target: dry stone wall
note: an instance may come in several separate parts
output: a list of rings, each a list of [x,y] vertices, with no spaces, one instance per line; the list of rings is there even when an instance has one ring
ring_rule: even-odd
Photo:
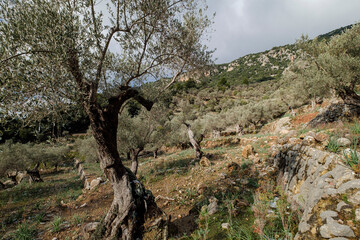
[[[330,153],[299,144],[286,144],[281,146],[279,151],[274,158],[274,165],[279,169],[280,173],[278,177],[279,184],[283,187],[294,207],[299,209],[302,214],[297,234],[295,240],[323,239],[340,240],[356,240],[360,239],[360,177],[356,174],[347,166],[343,162],[340,155]]]

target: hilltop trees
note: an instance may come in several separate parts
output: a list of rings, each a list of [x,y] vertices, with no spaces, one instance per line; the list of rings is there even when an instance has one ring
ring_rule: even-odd
[[[305,57],[307,61],[302,63],[302,67],[297,66],[293,67],[293,71],[298,74],[294,78],[300,78],[303,86],[298,90],[305,89],[314,95],[322,96],[330,93],[329,89],[332,89],[337,95],[343,99],[346,104],[360,106],[360,96],[355,92],[357,91],[356,87],[360,82],[360,24],[356,24],[350,29],[339,35],[333,37],[329,40],[320,40],[316,39],[310,42],[305,36],[298,42],[299,46],[306,52]]]
[[[140,86],[142,81],[172,75],[171,83],[183,72],[207,63],[211,54],[201,43],[203,34],[210,23],[197,1],[189,0],[161,0],[157,1],[137,0],[110,0],[101,2],[107,4],[107,13],[101,13],[98,9],[100,3],[93,0],[66,1],[48,0],[20,0],[13,3],[6,0],[0,0],[0,77],[1,81],[0,106],[1,116],[19,114],[27,117],[40,116],[63,111],[71,104],[81,104],[88,116],[94,137],[97,143],[101,167],[112,184],[114,192],[114,200],[104,220],[104,238],[141,239],[143,234],[146,212],[157,207],[151,195],[129,170],[124,167],[117,150],[118,113],[125,102],[132,98],[149,110],[153,107],[154,94],[145,97],[136,86]]]

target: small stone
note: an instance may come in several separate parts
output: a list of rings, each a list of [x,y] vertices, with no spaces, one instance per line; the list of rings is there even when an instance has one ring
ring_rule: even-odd
[[[57,239],[59,238],[56,237],[52,238],[52,240],[59,240]]]
[[[212,215],[218,212],[219,210],[218,204],[218,200],[214,197],[211,197],[209,200],[210,203],[207,208],[207,213],[210,215]]]
[[[102,179],[104,178],[99,177],[96,179],[100,181],[100,183],[106,182]]]
[[[226,179],[226,177],[227,177],[225,173],[220,173],[220,179]]]
[[[357,192],[349,198],[349,202],[354,204],[355,205],[359,205],[360,203],[360,191]]]
[[[242,151],[242,157],[247,158],[251,155],[255,154],[254,153],[253,151],[253,147],[252,145],[248,145],[244,147]]]
[[[347,204],[343,201],[339,202],[337,205],[337,209],[335,209],[339,212],[342,212],[340,211],[344,208],[351,208],[350,205]]]
[[[345,138],[340,138],[338,139],[337,140],[337,144],[341,146],[346,147],[351,145],[351,141],[349,139]]]
[[[315,138],[311,136],[306,136],[303,140],[303,142],[302,140],[303,145],[308,146],[310,146],[314,144],[315,142]]]
[[[349,240],[347,238],[341,237],[338,237],[334,238],[329,239],[331,240]]]
[[[333,218],[338,216],[338,213],[334,211],[325,211],[321,212],[320,216],[322,220],[323,221],[328,218]]]
[[[86,178],[84,182],[84,189],[89,190],[90,190],[90,183],[88,179]]]
[[[206,157],[202,157],[200,161],[200,166],[203,167],[207,167],[211,166],[211,164],[210,160]]]
[[[357,210],[356,208],[355,215],[355,219],[356,221],[360,221],[360,208],[358,208]]]
[[[91,233],[93,233],[99,225],[101,223],[97,222],[91,222],[93,223],[89,223],[85,225],[82,229],[83,235],[85,239],[89,239],[91,235]]]
[[[81,205],[80,208],[82,208],[88,205],[86,204],[88,203],[85,203]]]
[[[323,142],[329,139],[329,136],[327,134],[321,133],[317,133],[314,137],[316,141],[321,142]]]
[[[226,230],[230,229],[230,224],[228,223],[222,223],[221,225],[222,229]]]
[[[277,207],[277,202],[279,199],[280,198],[276,197],[272,200],[271,199],[269,204],[270,208],[276,209]]]
[[[91,181],[90,186],[90,190],[92,190],[98,186],[99,186],[101,182],[99,179],[95,179]]]

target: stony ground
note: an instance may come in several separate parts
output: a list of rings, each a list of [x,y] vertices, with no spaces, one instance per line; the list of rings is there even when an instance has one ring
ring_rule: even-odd
[[[191,149],[164,149],[157,159],[143,156],[140,160],[140,164],[138,177],[153,193],[159,206],[171,217],[170,239],[260,239],[260,236],[266,236],[272,239],[292,239],[297,231],[300,214],[290,210],[286,194],[276,187],[277,171],[274,167],[274,158],[283,145],[305,143],[321,151],[336,151],[329,148],[329,139],[336,135],[337,139],[347,139],[353,142],[360,132],[356,133],[355,125],[341,122],[319,126],[315,129],[304,128],[309,121],[315,117],[324,106],[318,106],[314,109],[308,106],[297,110],[296,117],[287,116],[265,126],[259,133],[242,136],[228,136],[215,139],[209,138],[201,142],[206,156],[200,163],[191,164],[194,154]],[[88,177],[88,189],[84,189],[84,181],[80,180],[78,170],[73,167],[63,168],[56,172],[42,172],[45,183],[30,185],[23,184],[10,189],[0,191],[1,233],[5,236],[20,230],[26,220],[27,229],[34,228],[34,235],[39,239],[82,239],[82,227],[87,223],[100,221],[111,204],[112,188],[102,175],[96,163],[83,163],[83,167]],[[341,156],[341,151],[349,147],[339,146],[336,152]],[[102,176],[96,185],[90,186],[91,181]],[[276,206],[276,200],[284,204]]]

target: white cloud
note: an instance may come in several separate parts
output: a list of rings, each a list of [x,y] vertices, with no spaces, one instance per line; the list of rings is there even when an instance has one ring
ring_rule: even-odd
[[[220,0],[208,0],[209,12],[217,12],[213,28],[217,31],[212,34],[211,42],[208,44],[210,48],[217,48],[215,55],[218,59],[219,63],[231,61],[239,57],[247,54],[266,50],[276,46],[293,43],[303,34],[307,34],[312,37],[325,33],[340,27],[355,23],[360,20],[360,13],[359,15],[360,4],[360,0]]]

